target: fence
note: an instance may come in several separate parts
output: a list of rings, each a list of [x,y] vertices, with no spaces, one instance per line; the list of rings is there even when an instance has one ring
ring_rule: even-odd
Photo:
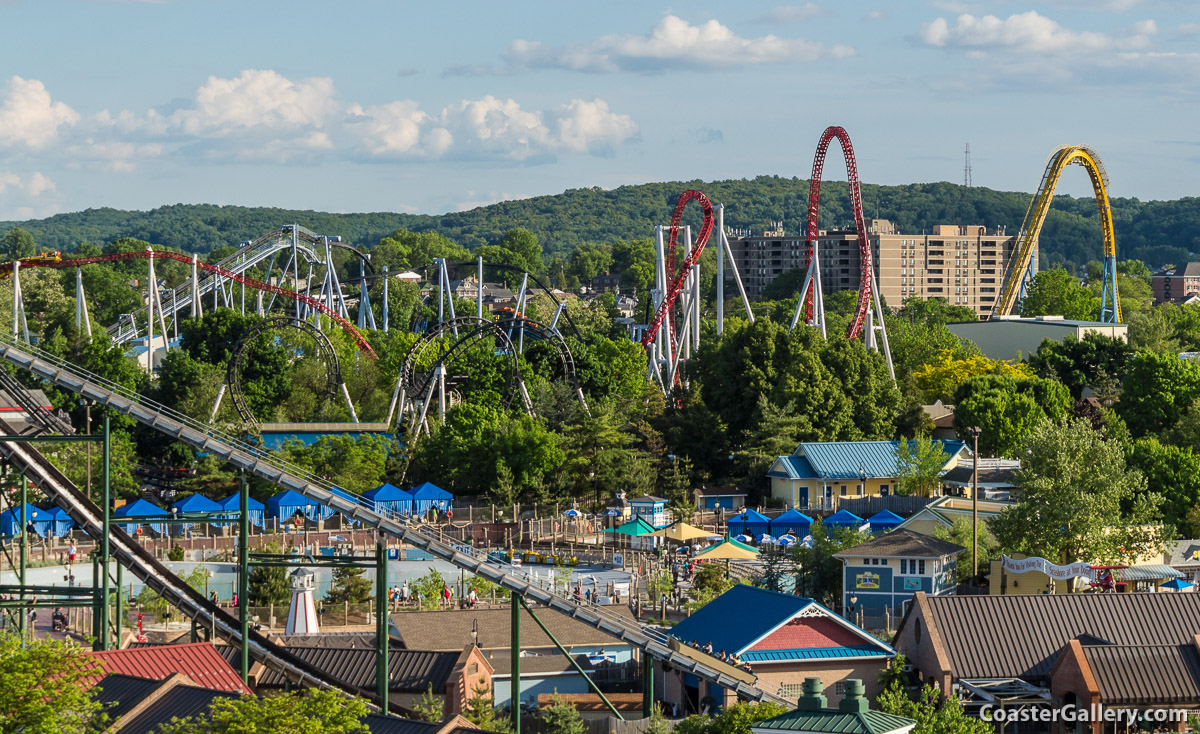
[[[884,510],[890,511],[901,516],[908,517],[918,512],[937,498],[913,496],[892,496],[882,497],[841,498],[838,507],[861,517],[867,518]]]

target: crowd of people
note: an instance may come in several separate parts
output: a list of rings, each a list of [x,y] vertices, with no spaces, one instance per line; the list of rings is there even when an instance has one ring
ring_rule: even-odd
[[[728,653],[723,649],[715,653],[711,641],[702,646],[693,640],[692,647],[708,655],[715,657],[720,661],[740,669],[748,673],[754,672],[749,662],[742,661],[736,653]]]

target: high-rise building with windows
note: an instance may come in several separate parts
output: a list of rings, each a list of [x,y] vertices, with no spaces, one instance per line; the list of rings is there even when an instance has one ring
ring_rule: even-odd
[[[931,234],[900,234],[889,220],[872,219],[868,228],[881,298],[892,308],[899,308],[907,298],[944,298],[949,304],[969,307],[982,317],[989,316],[1001,290],[1005,271],[1016,243],[1016,237],[1007,235],[1003,229],[989,231],[982,225],[936,225]],[[801,235],[786,237],[781,225],[759,236],[743,236],[729,239],[735,260],[749,295],[757,298],[768,284],[787,271],[805,267],[805,238]],[[857,233],[853,229],[820,231],[818,235],[823,290],[827,294],[842,290],[857,289],[860,281],[859,257]]]

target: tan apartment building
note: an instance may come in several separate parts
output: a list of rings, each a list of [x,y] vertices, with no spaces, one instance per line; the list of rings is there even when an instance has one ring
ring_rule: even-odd
[[[1191,300],[1200,297],[1200,262],[1190,262],[1181,267],[1174,267],[1165,269],[1154,274],[1151,279],[1155,305],[1166,302],[1183,303]]]
[[[1017,237],[1007,235],[1003,229],[989,231],[982,225],[936,225],[931,234],[900,234],[889,220],[872,219],[867,230],[872,241],[877,280],[881,296],[891,308],[899,308],[907,298],[944,298],[950,304],[970,307],[983,318],[990,313],[1000,292],[1004,271],[1012,255]],[[748,292],[753,297],[759,296],[766,285],[788,270],[804,267],[805,240],[803,236],[785,237],[782,226],[758,236],[731,238],[730,244]],[[818,240],[821,251],[821,279],[825,293],[858,288],[860,276],[857,234],[854,230],[820,230]]]

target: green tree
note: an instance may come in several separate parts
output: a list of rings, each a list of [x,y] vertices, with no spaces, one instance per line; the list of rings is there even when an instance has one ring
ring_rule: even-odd
[[[160,734],[369,734],[369,728],[361,720],[368,712],[366,703],[361,699],[347,697],[338,692],[305,689],[289,693],[270,693],[259,696],[244,696],[240,698],[216,698],[205,713],[183,719],[176,718],[159,729]]]
[[[1178,529],[1188,526],[1187,514],[1190,508],[1200,505],[1200,459],[1190,446],[1174,446],[1162,443],[1154,437],[1145,437],[1134,442],[1128,453],[1128,463],[1131,468],[1140,471],[1145,477],[1150,491],[1162,497],[1162,508],[1165,521]]]
[[[262,319],[253,315],[244,316],[230,308],[220,308],[215,310],[205,312],[201,319],[185,319],[181,325],[182,346],[193,359],[217,365],[225,365],[246,332]]]
[[[869,538],[852,528],[826,528],[818,518],[809,529],[813,540],[809,548],[797,546],[792,550],[796,566],[795,587],[800,595],[812,598],[828,607],[841,601],[843,586],[843,563],[833,555],[853,547]]]
[[[331,587],[324,597],[326,602],[339,603],[361,604],[370,600],[374,594],[374,584],[364,576],[363,568],[338,567],[333,570]]]
[[[584,734],[586,728],[578,711],[574,706],[556,693],[552,697],[549,705],[539,708],[538,715],[540,722],[539,731],[548,734]]]
[[[537,273],[543,272],[542,249],[538,241],[538,237],[532,232],[526,229],[518,227],[507,231],[498,246],[518,254],[528,265],[530,272]]]
[[[250,570],[248,580],[248,602],[250,607],[268,607],[273,605],[282,607],[290,601],[291,593],[287,570],[282,567],[255,566]],[[273,542],[260,547],[260,552],[271,554],[278,554],[283,552],[279,544]]]
[[[979,354],[959,358],[952,350],[944,350],[937,355],[937,359],[919,367],[912,372],[911,379],[918,391],[917,395],[922,402],[931,404],[938,399],[948,403],[954,400],[957,388],[970,378],[985,375],[995,375],[1008,376],[1020,379],[1035,376],[1027,365],[1018,362],[995,360]]]
[[[86,654],[86,649],[72,642],[41,638],[26,643],[14,632],[0,632],[0,669],[5,672],[0,678],[0,731],[33,734],[55,734],[98,730],[104,722],[103,706],[93,698],[92,681],[102,674],[103,668],[99,660]]]
[[[613,256],[612,249],[609,245],[601,243],[585,243],[576,248],[570,255],[571,270],[580,280],[585,282],[594,277],[610,270],[613,264]]]
[[[1059,422],[1043,421],[1027,434],[1021,448],[1022,466],[1015,479],[1023,501],[1002,511],[991,523],[991,529],[1000,546],[1008,553],[1019,552],[1059,562],[1123,562],[1163,547],[1160,509],[1162,497],[1147,492],[1145,476],[1127,466],[1122,445],[1106,439],[1083,420],[1072,418]]]
[[[1177,355],[1147,352],[1138,355],[1128,362],[1128,372],[1123,385],[1122,399],[1116,408],[1135,437],[1151,434],[1156,435],[1174,428],[1186,412],[1200,397],[1200,366],[1194,362],[1180,359]]]
[[[377,268],[387,265],[391,270],[402,270],[430,266],[436,258],[444,258],[450,262],[461,262],[470,259],[470,253],[463,247],[442,234],[435,232],[412,232],[406,229],[398,229],[382,239],[371,251],[373,265]]]
[[[1084,387],[1093,387],[1109,378],[1119,378],[1125,374],[1126,365],[1133,352],[1124,340],[1089,331],[1081,341],[1071,333],[1061,342],[1045,339],[1036,353],[1029,358],[1029,365],[1040,377],[1058,380],[1068,387],[1074,399],[1079,400]]]
[[[1035,377],[1022,379],[998,375],[983,375],[967,379],[960,385],[954,396],[956,425],[983,429],[979,441],[979,449],[983,454],[1014,456],[1025,437],[1038,423],[1046,419],[1057,420],[1066,415],[1071,403],[1067,388],[1059,382]]]
[[[933,685],[927,685],[922,689],[920,700],[913,701],[897,679],[877,697],[878,705],[882,712],[915,720],[917,724],[912,730],[913,734],[994,734],[994,724],[966,714],[958,697],[952,696],[944,699]]]
[[[940,478],[943,469],[950,458],[941,441],[933,441],[927,436],[920,436],[913,440],[902,440],[898,442],[896,452],[896,490],[899,495],[929,497],[933,496],[940,485]]]
[[[1059,315],[1067,319],[1082,320],[1094,320],[1098,314],[1101,300],[1094,292],[1079,283],[1078,279],[1063,269],[1051,269],[1038,272],[1030,285],[1022,304],[1022,314],[1026,316]]]
[[[136,598],[139,609],[154,614],[161,615],[169,612],[173,605],[148,586],[144,586]],[[207,568],[197,567],[191,571],[182,575],[182,579],[195,590],[203,594],[206,588],[209,576]]]
[[[1160,307],[1133,313],[1126,320],[1128,324],[1128,343],[1131,349],[1138,352],[1163,352],[1178,353],[1181,349],[1173,328],[1164,315]]]
[[[433,567],[429,567],[427,574],[412,582],[412,589],[418,596],[420,609],[427,610],[437,609],[440,605],[442,589],[447,583],[445,577]]]
[[[784,592],[789,590],[785,580],[795,575],[795,563],[791,554],[784,549],[768,549],[759,554],[763,564],[763,571],[758,585],[771,591]]]
[[[33,255],[36,251],[36,245],[33,235],[24,229],[18,227],[7,231],[0,243],[3,250],[5,260],[12,261]]]
[[[425,691],[413,707],[413,712],[419,720],[434,723],[439,723],[444,719],[444,700],[433,694],[433,684],[429,683]]]
[[[483,731],[504,734],[512,730],[511,719],[507,716],[503,715],[496,709],[491,690],[485,683],[473,687],[462,712],[462,716]]]
[[[961,580],[972,578],[972,547],[973,531],[971,521],[958,517],[950,528],[938,527],[934,532],[935,537],[963,546],[967,551],[959,554],[957,561],[957,578]],[[988,561],[998,553],[1000,549],[986,522],[980,522],[978,528],[978,557],[981,568],[986,570]]]

